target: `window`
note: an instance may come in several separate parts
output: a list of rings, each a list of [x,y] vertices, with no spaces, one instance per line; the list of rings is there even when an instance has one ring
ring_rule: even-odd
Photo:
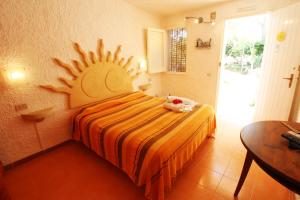
[[[168,30],[168,70],[170,72],[186,72],[186,43],[187,33],[185,29],[186,28],[178,28],[174,29]]]

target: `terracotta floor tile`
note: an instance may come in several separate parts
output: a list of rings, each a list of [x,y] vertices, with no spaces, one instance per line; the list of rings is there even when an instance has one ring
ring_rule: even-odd
[[[272,178],[264,172],[263,172],[259,175],[258,176],[257,181],[254,187],[252,200],[255,200],[268,199],[272,198],[272,200],[288,200],[290,197],[290,191]]]
[[[204,170],[204,173],[199,177],[198,181],[198,185],[202,186],[203,188],[210,189],[210,190],[215,191],[220,182],[222,178],[222,175],[214,171],[210,170]]]
[[[13,200],[61,200],[71,199],[74,200],[86,199],[90,200],[107,199],[124,199],[128,200],[135,199],[144,199],[143,188],[136,187],[126,175],[116,168],[96,155],[92,153],[80,144],[76,143],[70,143],[21,165],[9,170],[5,174],[5,182]],[[125,193],[127,195],[121,195]]]
[[[201,160],[198,165],[202,167],[202,168],[206,168],[214,171],[221,174],[225,174],[224,173],[228,166],[230,161],[230,159],[226,157],[222,158],[223,157],[209,156]]]
[[[233,195],[237,185],[237,181],[234,180],[230,178],[223,176],[221,181],[218,187],[217,186],[216,194],[226,199],[235,199],[234,196]],[[252,189],[244,185],[241,190],[237,198],[236,199],[245,200],[249,200],[251,199]]]
[[[223,147],[213,147],[211,151],[206,154],[212,157],[222,158],[225,159],[230,160],[233,156],[234,151],[232,149]]]
[[[232,158],[232,159],[229,164],[224,174],[226,176],[233,179],[238,180],[239,180],[239,178],[241,174],[243,166],[243,161],[237,160],[239,159]]]
[[[212,200],[228,200],[226,198],[217,194],[214,194],[213,198],[212,196]]]
[[[172,191],[167,197],[168,200],[186,200],[184,199],[191,200],[211,200],[212,196],[213,198],[214,193],[213,191],[206,189],[201,186],[197,186],[197,187],[190,188],[189,190],[185,190],[183,191],[178,188],[178,189]]]
[[[274,190],[266,187],[266,188],[262,190],[254,190],[252,198],[252,200],[262,200],[266,199],[279,200],[287,200],[291,197],[289,197],[290,193],[288,190]]]
[[[236,160],[238,160],[244,162],[246,156],[247,150],[243,147],[244,148],[235,150],[232,157]]]
[[[289,196],[289,200],[297,200],[300,198],[300,196],[298,196],[298,199],[295,198],[297,198],[295,193],[291,192],[290,192]]]

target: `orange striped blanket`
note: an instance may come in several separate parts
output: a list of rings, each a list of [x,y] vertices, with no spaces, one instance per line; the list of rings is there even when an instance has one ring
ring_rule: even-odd
[[[176,174],[191,157],[201,143],[208,135],[213,133],[216,127],[213,107],[205,105],[197,106],[192,112],[182,113],[177,113],[167,110],[162,106],[166,99],[148,96],[140,92],[126,94],[99,102],[83,109],[74,116],[74,129],[73,138],[82,141],[84,145],[91,149],[99,155],[121,169],[139,186],[146,184],[145,196],[149,199],[164,199],[164,190],[171,188],[173,180]]]

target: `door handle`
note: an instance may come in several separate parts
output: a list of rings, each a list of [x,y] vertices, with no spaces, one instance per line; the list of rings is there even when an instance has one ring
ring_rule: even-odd
[[[289,78],[284,78],[282,79],[289,80],[289,88],[291,88],[293,82],[294,76],[294,74],[291,74]]]

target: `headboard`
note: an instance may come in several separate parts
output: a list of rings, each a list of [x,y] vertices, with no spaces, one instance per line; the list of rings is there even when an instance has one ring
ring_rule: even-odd
[[[104,54],[104,48],[103,41],[101,38],[98,42],[97,57],[94,52],[90,51],[88,55],[80,46],[78,43],[74,43],[74,47],[80,57],[81,62],[74,60],[72,62],[73,66],[63,62],[57,58],[53,58],[53,62],[57,65],[67,70],[67,71],[73,78],[72,80],[63,78],[58,79],[66,86],[62,87],[55,87],[51,85],[39,85],[43,88],[55,92],[64,93],[69,95],[69,106],[72,108],[88,104],[93,102],[121,94],[133,91],[132,81],[140,74],[130,75],[133,73],[133,69],[129,70],[130,63],[133,57],[130,57],[125,63],[125,59],[119,57],[122,46],[118,46],[113,56],[110,51]]]

